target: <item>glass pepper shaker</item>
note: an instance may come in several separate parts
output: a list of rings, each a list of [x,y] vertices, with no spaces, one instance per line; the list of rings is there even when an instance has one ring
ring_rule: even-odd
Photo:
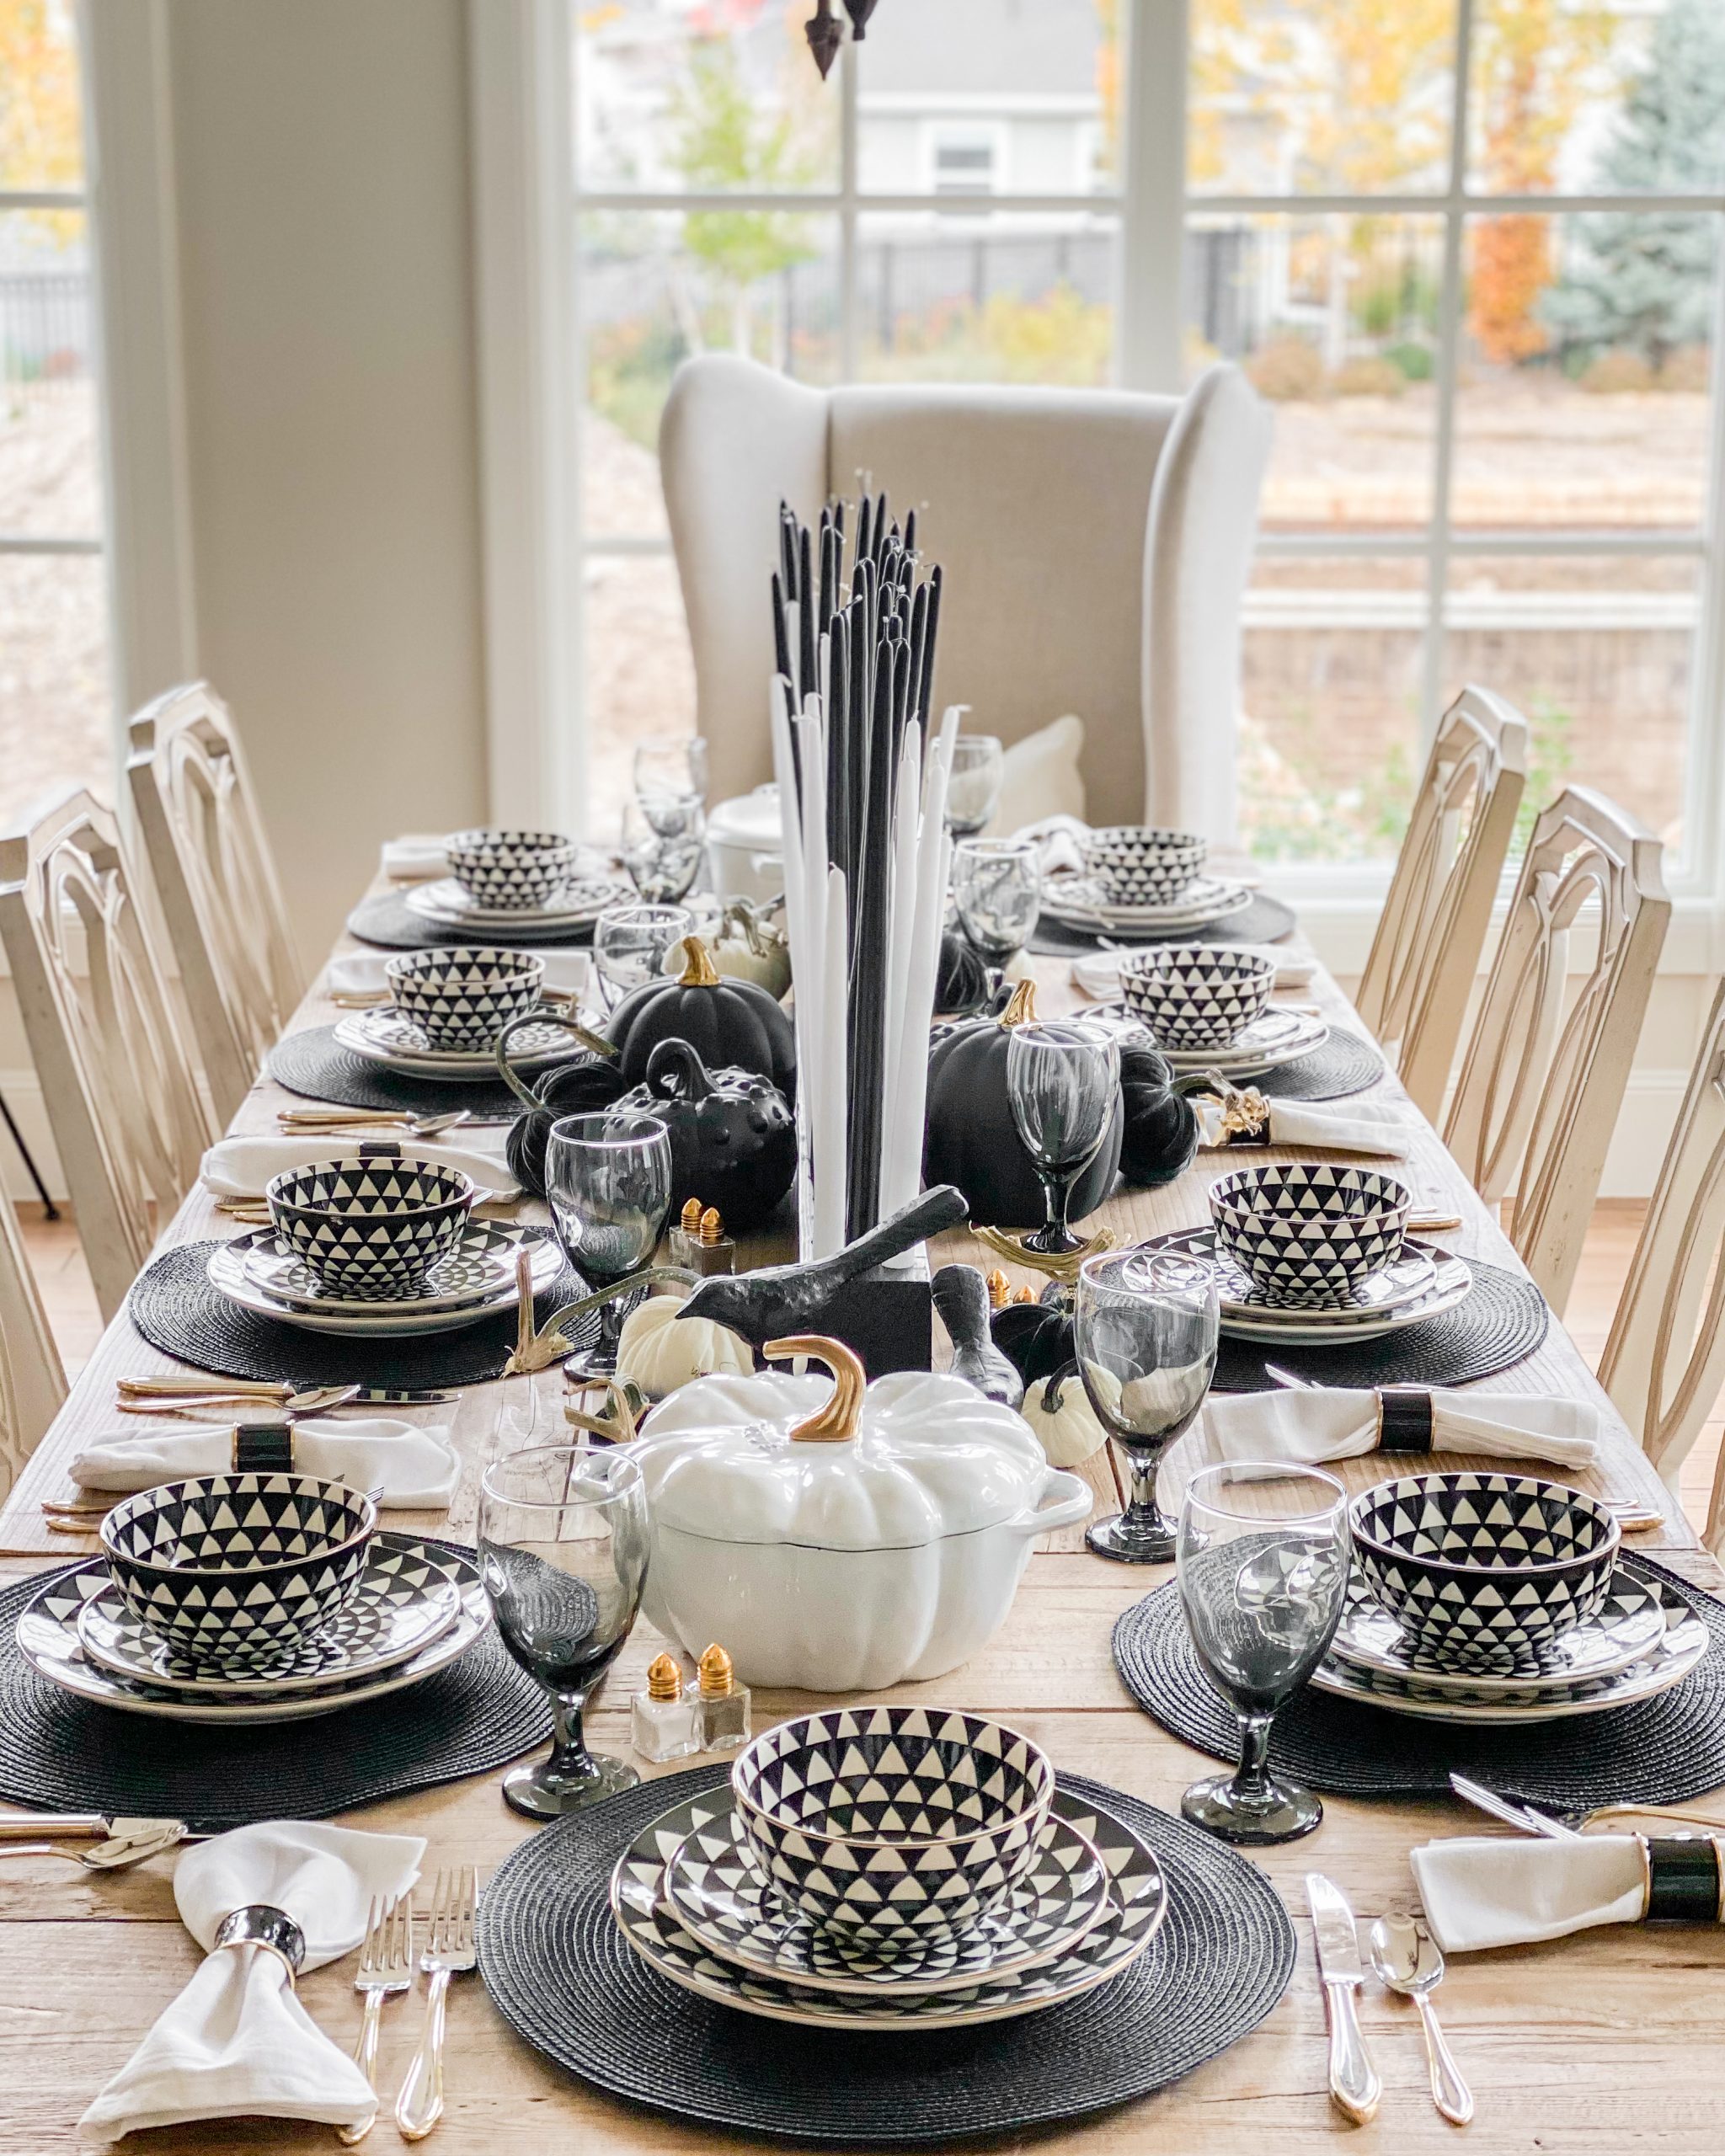
[[[660,1653],[649,1667],[647,1689],[633,1694],[631,1704],[632,1746],[643,1758],[655,1764],[687,1756],[701,1749],[699,1723],[701,1702],[694,1689],[685,1689],[681,1669],[670,1653]]]
[[[750,1690],[737,1680],[729,1656],[720,1645],[713,1642],[700,1656],[698,1668],[700,1731],[700,1748],[709,1752],[736,1749],[749,1740],[750,1721]]]

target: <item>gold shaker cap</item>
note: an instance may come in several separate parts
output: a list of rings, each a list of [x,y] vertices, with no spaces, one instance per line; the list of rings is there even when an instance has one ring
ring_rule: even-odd
[[[661,1652],[650,1664],[647,1673],[649,1698],[656,1701],[675,1701],[681,1696],[682,1676],[679,1663],[668,1653]]]
[[[697,1236],[700,1230],[702,1209],[700,1199],[692,1197],[685,1203],[681,1210],[680,1225],[684,1233],[692,1237]]]
[[[715,1642],[709,1645],[700,1656],[698,1664],[700,1692],[702,1697],[715,1698],[728,1696],[734,1689],[735,1682],[731,1658],[723,1646]]]

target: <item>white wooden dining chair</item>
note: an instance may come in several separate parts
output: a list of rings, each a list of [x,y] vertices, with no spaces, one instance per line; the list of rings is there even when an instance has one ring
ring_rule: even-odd
[[[1589,789],[1568,787],[1541,815],[1534,828],[1443,1135],[1482,1198],[1501,1207],[1505,1230],[1554,1310],[1561,1315],[1570,1290],[1637,1043],[1672,908],[1661,878],[1662,844],[1632,817]],[[1571,963],[1594,935],[1591,958],[1572,994]]]
[[[63,1401],[67,1390],[64,1370],[19,1234],[13,1205],[0,1193],[0,1497],[8,1492]]]
[[[302,994],[304,985],[268,841],[264,831],[231,714],[205,682],[170,690],[131,722],[128,772],[136,818],[216,1114],[224,1124],[234,1113]]]
[[[1359,1014],[1394,1063],[1405,1090],[1429,1120],[1439,1117],[1525,782],[1527,727],[1511,706],[1487,690],[1470,685],[1445,712],[1431,749],[1355,1001]]]
[[[175,1203],[197,1174],[201,1155],[216,1133],[139,908],[112,813],[80,789],[64,796],[31,824],[0,838],[0,932],[103,1318],[114,1315]]]

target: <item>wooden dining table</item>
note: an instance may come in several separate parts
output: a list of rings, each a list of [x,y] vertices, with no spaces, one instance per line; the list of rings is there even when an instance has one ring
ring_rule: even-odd
[[[1478,2108],[1467,2138],[1490,2151],[1717,2151],[1725,2115],[1725,1929],[1620,1926],[1545,1945],[1453,1959],[1438,2003]],[[1284,1897],[1299,1938],[1298,1963],[1284,1999],[1253,2035],[1160,2095],[1037,2136],[1076,2150],[1252,2156],[1341,2144],[1397,2153],[1455,2147],[1457,2135],[1434,2111],[1413,2005],[1365,1980],[1359,2011],[1386,2090],[1375,2123],[1351,2127],[1327,2095],[1325,2018],[1306,1913],[1305,1874],[1320,1869],[1344,1889],[1360,1922],[1416,1904],[1407,1852],[1432,1837],[1502,1831],[1457,1803],[1326,1800],[1322,1826],[1305,1841],[1253,1854]],[[76,2119],[197,1967],[200,1952],[174,1910],[172,1854],[125,1874],[93,1874],[48,1856],[0,1860],[0,2150],[29,2156],[76,2146]],[[1109,1636],[1118,1617],[1169,1573],[1103,1561],[1070,1529],[1034,1555],[1007,1624],[981,1654],[943,1679],[872,1696],[959,1706],[1004,1718],[1044,1746],[1060,1769],[1093,1776],[1174,1812],[1184,1785],[1215,1767],[1138,1710],[1114,1670]],[[592,2156],[725,2147],[725,2137],[621,2102],[555,2069],[510,2033],[473,1976],[456,1978],[450,2000],[446,2115],[435,2140],[451,2156]],[[177,1368],[142,1340],[122,1313],[110,1326],[0,1513],[0,1581],[88,1554],[94,1540],[50,1530],[42,1502],[75,1497],[67,1465],[83,1441],[117,1429],[115,1380]],[[1574,1343],[1555,1320],[1541,1348],[1490,1385],[1594,1401],[1605,1426],[1599,1467],[1567,1479],[1609,1498],[1652,1506],[1661,1524],[1627,1537],[1701,1587],[1719,1588],[1721,1574],[1605,1398]],[[344,1823],[426,1838],[425,1868],[473,1864],[483,1878],[537,1828],[505,1806],[495,1773],[352,1812]],[[450,1422],[464,1476],[447,1517],[393,1513],[390,1524],[472,1536],[477,1483],[506,1403],[518,1419],[526,1382],[469,1388],[454,1410],[417,1410],[418,1419]],[[1428,1125],[1418,1122],[1407,1167],[1419,1209],[1460,1216],[1448,1246],[1519,1270],[1509,1243]],[[1124,1241],[1207,1220],[1205,1191],[1240,1155],[1205,1152],[1166,1187],[1121,1192],[1095,1216]],[[138,2138],[140,2149],[328,2151],[331,2129],[264,2119],[159,2130]],[[628,1754],[628,1700],[663,1642],[641,1622],[588,1716],[595,1748]],[[420,2031],[424,1988],[385,2011],[379,2079],[386,2102],[369,2147],[400,2146],[387,2107]],[[353,1957],[304,1977],[301,1998],[319,2025],[345,2048],[359,2030]],[[164,1229],[164,1246],[235,1232],[207,1193],[195,1188]],[[266,1133],[293,1097],[260,1079],[234,1117],[236,1132]],[[1035,962],[1044,1015],[1079,1001],[1065,958]],[[1163,1466],[1165,1508],[1206,1448],[1201,1421]],[[1343,996],[1321,968],[1300,998],[1361,1031]],[[817,1705],[813,1694],[757,1693],[755,1726]],[[941,1238],[932,1257],[994,1262],[964,1230]],[[1351,1489],[1382,1478],[1387,1464],[1370,1455],[1336,1468]],[[320,979],[294,1020],[296,1027],[333,1020]],[[676,2037],[670,2023],[635,2031],[644,2057]],[[554,1370],[535,1381],[554,1415],[561,1380]],[[1111,1476],[1101,1458],[1090,1473],[1112,1504]],[[1725,1825],[1725,1790],[1701,1802]],[[1399,1097],[1391,1078],[1371,1097]]]

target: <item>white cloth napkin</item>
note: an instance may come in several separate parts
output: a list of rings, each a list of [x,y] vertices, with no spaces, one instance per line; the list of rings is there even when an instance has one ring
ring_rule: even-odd
[[[1267,1126],[1267,1142],[1280,1145],[1304,1146],[1398,1158],[1406,1157],[1413,1126],[1395,1105],[1356,1101],[1338,1106],[1271,1100]],[[1222,1129],[1224,1107],[1213,1094],[1192,1097],[1202,1146],[1215,1148],[1228,1143]]]
[[[1310,1465],[1361,1456],[1375,1449],[1379,1434],[1379,1406],[1373,1390],[1312,1388],[1209,1396],[1203,1412],[1220,1458],[1231,1461],[1279,1460]],[[1432,1390],[1432,1449],[1512,1460],[1536,1459],[1578,1470],[1594,1467],[1599,1454],[1599,1412],[1592,1403],[1573,1399],[1439,1388]],[[1411,1467],[1417,1467],[1418,1455],[1408,1455]]]
[[[1081,990],[1095,1001],[1109,1000],[1121,995],[1120,965],[1123,953],[1104,950],[1075,958],[1071,968],[1072,979]],[[1315,962],[1267,947],[1263,953],[1274,959],[1277,968],[1273,992],[1282,994],[1310,989],[1314,978]],[[1194,940],[1201,941],[1202,936],[1195,933]]]
[[[206,1152],[200,1167],[204,1187],[217,1197],[263,1199],[269,1182],[278,1174],[322,1162],[358,1158],[361,1143],[397,1142],[382,1132],[349,1135],[343,1133],[243,1136],[222,1139]],[[462,1133],[459,1144],[407,1139],[402,1141],[403,1155],[468,1175],[483,1198],[511,1200],[521,1195],[521,1187],[507,1166],[505,1153],[507,1132],[501,1129]]]
[[[286,1822],[252,1825],[187,1850],[179,1858],[174,1893],[182,1919],[209,1957],[80,2120],[81,2132],[92,2141],[111,2142],[132,2131],[214,2117],[264,2116],[349,2125],[371,2119],[378,2101],[355,2062],[306,2014],[278,1957],[256,1947],[211,1951],[218,1927],[232,1911],[257,1903],[284,1909],[305,1932],[305,1972],[349,1953],[361,1943],[372,1897],[393,1898],[414,1883],[426,1844],[420,1838],[379,1835],[322,1824]]]
[[[386,1508],[430,1510],[447,1506],[460,1477],[460,1458],[445,1427],[420,1428],[398,1418],[323,1417],[302,1421],[292,1428],[296,1470],[364,1492],[382,1486],[381,1505]],[[223,1472],[231,1467],[234,1430],[232,1424],[179,1428],[168,1425],[139,1434],[109,1437],[85,1446],[71,1462],[71,1477],[83,1488],[111,1492],[137,1492],[190,1476]],[[268,1421],[270,1410],[260,1407],[259,1421]]]
[[[386,995],[390,988],[385,969],[390,953],[352,953],[331,959],[326,981],[330,992],[352,996]],[[576,996],[585,993],[590,973],[590,955],[585,950],[552,948],[536,952],[544,961],[543,986],[553,993]]]
[[[399,836],[384,842],[381,851],[383,874],[396,881],[426,881],[441,878],[450,873],[446,836],[415,834]]]
[[[1562,1841],[1545,1838],[1462,1838],[1434,1842],[1412,1849],[1410,1860],[1431,1933],[1447,1954],[1562,1938],[1589,1928],[1640,1921],[1645,1911],[1646,1875],[1642,1849],[1637,1836],[1609,1833]]]

